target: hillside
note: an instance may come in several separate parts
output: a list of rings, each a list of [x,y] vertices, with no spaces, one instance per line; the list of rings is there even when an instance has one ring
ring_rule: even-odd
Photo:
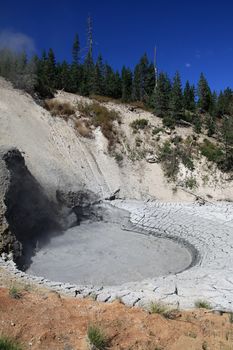
[[[37,180],[41,183],[54,198],[57,189],[74,191],[78,189],[88,189],[98,194],[103,199],[120,189],[119,197],[144,199],[153,197],[165,201],[193,201],[194,197],[186,192],[190,191],[208,200],[231,200],[233,196],[233,182],[229,181],[230,175],[221,173],[214,163],[207,162],[205,157],[198,153],[193,159],[194,167],[193,172],[181,163],[176,179],[172,181],[164,175],[163,164],[159,162],[152,163],[148,162],[158,157],[159,150],[163,145],[165,141],[176,140],[188,143],[192,149],[193,132],[190,127],[178,127],[173,131],[165,130],[162,126],[161,119],[148,112],[132,106],[111,102],[102,103],[109,110],[115,110],[120,115],[120,123],[115,120],[114,125],[118,139],[111,152],[108,151],[108,141],[103,135],[100,127],[94,127],[90,117],[88,122],[91,129],[91,137],[83,137],[80,133],[80,126],[86,119],[79,110],[80,102],[82,107],[93,102],[90,99],[63,92],[58,92],[55,100],[61,104],[69,103],[76,112],[67,119],[57,116],[51,116],[49,112],[37,104],[30,96],[23,92],[12,88],[5,80],[1,78],[0,85],[0,102],[1,114],[0,145],[16,146],[23,153],[28,167]],[[143,129],[135,130],[130,124],[139,119],[146,119],[149,124]],[[197,137],[200,144],[207,136],[201,135]],[[79,120],[79,129],[76,125]]]

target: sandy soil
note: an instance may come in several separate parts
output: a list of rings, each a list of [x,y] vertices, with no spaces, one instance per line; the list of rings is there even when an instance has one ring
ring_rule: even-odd
[[[195,310],[191,312],[174,312],[175,320],[167,319],[157,314],[152,314],[137,308],[128,308],[118,302],[113,303],[109,305],[95,302],[91,300],[78,300],[61,297],[58,293],[44,292],[36,293],[23,291],[20,299],[11,299],[8,289],[0,288],[0,334],[7,336],[14,337],[24,345],[24,349],[41,350],[62,350],[66,349],[83,350],[88,350],[87,331],[89,324],[94,324],[101,328],[108,340],[108,349],[121,350],[153,350],[157,349],[176,350],[198,350],[202,349],[221,350],[228,350],[233,349],[233,327],[229,320],[229,314],[215,315],[206,310]]]

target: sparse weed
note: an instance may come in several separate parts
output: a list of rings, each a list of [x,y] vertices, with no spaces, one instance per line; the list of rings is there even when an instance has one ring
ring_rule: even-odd
[[[75,111],[71,104],[68,102],[62,102],[55,99],[48,99],[44,101],[45,108],[49,111],[50,111],[51,115],[55,116],[68,117],[71,115],[75,114]]]
[[[108,341],[105,334],[104,333],[101,329],[101,328],[95,325],[89,325],[87,332],[88,339],[91,345],[94,345],[98,350],[102,350],[106,349]]]
[[[208,350],[208,345],[206,341],[204,341],[202,345],[202,350]]]
[[[12,286],[9,290],[9,294],[11,298],[16,299],[20,299],[22,297],[22,293],[20,291],[16,286]]]
[[[233,323],[233,312],[230,312],[229,315],[229,319],[230,323]]]
[[[208,301],[204,300],[199,300],[195,301],[195,307],[197,308],[201,308],[208,309],[208,310],[212,309],[212,307],[210,303]]]
[[[195,339],[197,336],[197,334],[191,331],[191,333],[190,331],[187,335],[190,337]]]
[[[164,316],[169,310],[167,306],[167,305],[164,304],[160,302],[151,302],[149,306],[149,312],[152,314],[159,314]]]
[[[15,340],[5,337],[1,336],[0,339],[0,349],[3,350],[22,350],[22,348]]]

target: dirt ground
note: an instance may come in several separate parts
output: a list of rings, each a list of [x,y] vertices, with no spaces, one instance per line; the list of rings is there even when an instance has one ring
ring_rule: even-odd
[[[9,278],[4,270],[0,270],[0,285],[7,285],[0,288],[0,335],[14,338],[23,345],[23,349],[41,350],[85,350],[90,348],[87,337],[87,330],[89,325],[97,325],[104,333],[108,340],[107,349],[118,350],[192,350],[228,350],[233,349],[233,325],[230,321],[228,314],[215,314],[211,311],[205,310],[177,311],[175,319],[168,319],[158,314],[150,314],[146,311],[138,308],[128,308],[117,301],[111,304],[99,303],[91,299],[84,300],[65,297],[54,292],[20,284]],[[9,295],[9,287],[15,285],[21,292],[21,297],[16,299]]]

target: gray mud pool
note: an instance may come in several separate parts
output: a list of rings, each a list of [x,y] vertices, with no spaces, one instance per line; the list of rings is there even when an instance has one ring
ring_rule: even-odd
[[[79,226],[68,229],[64,234],[51,238],[50,243],[40,249],[32,259],[32,263],[26,272],[38,276],[43,276],[50,280],[62,282],[68,282],[78,284],[111,285],[117,285],[129,282],[140,281],[144,279],[167,275],[171,273],[176,273],[182,271],[190,265],[192,261],[192,257],[189,251],[183,246],[171,240],[122,230],[119,223],[93,222],[95,223],[84,223]]]

